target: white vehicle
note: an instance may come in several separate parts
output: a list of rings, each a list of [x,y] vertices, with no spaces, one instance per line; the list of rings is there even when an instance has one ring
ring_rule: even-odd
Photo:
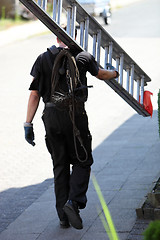
[[[110,0],[78,0],[78,1],[86,11],[90,14],[94,16],[102,16],[104,20],[105,24],[106,24],[110,23],[111,17],[111,11]]]

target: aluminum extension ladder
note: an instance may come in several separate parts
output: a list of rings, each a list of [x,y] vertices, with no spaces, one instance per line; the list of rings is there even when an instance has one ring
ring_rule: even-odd
[[[75,0],[57,0],[53,0],[53,14],[51,17],[47,12],[48,3],[47,0],[19,0],[23,4],[63,42],[69,47],[75,47],[79,51],[83,50],[88,51],[88,43],[90,43],[89,37],[91,38],[93,44],[91,53],[102,67],[106,68],[106,63],[109,63],[115,65],[120,74],[120,78],[109,80],[111,81],[104,81],[118,94],[135,110],[141,115],[145,117],[150,115],[145,109],[143,103],[144,92],[144,88],[151,80],[148,76],[136,63],[117,43],[97,21],[85,11],[85,9]],[[66,31],[62,29],[60,25],[61,21],[62,14],[66,14],[67,23],[67,27]],[[79,39],[75,41],[73,37],[75,34],[75,28],[78,26],[80,30],[80,35]]]

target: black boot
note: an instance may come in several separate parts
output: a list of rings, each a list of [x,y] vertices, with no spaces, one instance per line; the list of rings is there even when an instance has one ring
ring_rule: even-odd
[[[60,220],[60,227],[63,228],[69,228],[70,226],[69,221],[67,220]]]
[[[78,229],[82,229],[83,227],[82,220],[79,214],[78,205],[76,202],[69,200],[68,200],[66,204],[65,204],[63,209],[67,216],[70,224],[75,228]]]

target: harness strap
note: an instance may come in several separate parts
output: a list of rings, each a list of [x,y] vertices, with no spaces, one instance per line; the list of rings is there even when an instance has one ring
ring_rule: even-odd
[[[80,132],[76,126],[75,121],[75,98],[74,93],[75,95],[75,89],[78,90],[77,87],[77,83],[81,83],[79,77],[79,71],[74,57],[70,54],[68,50],[64,49],[60,51],[60,52],[57,56],[54,62],[54,65],[52,70],[51,83],[51,103],[52,101],[52,97],[56,92],[56,87],[58,83],[60,77],[61,71],[63,74],[63,69],[66,63],[66,77],[68,81],[69,92],[69,96],[71,100],[70,102],[69,100],[69,113],[73,126],[73,133],[75,150],[77,159],[81,162],[85,162],[88,158],[88,154],[86,149],[83,143],[82,139],[80,135]],[[85,158],[83,159],[80,158],[77,147],[77,143],[76,139],[78,140],[85,154]],[[62,61],[63,57],[64,59],[62,63]]]

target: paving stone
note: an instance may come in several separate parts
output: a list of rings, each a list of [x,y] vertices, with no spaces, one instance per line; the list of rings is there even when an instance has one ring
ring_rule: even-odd
[[[1,226],[0,231],[2,231],[11,223],[18,217],[32,204],[46,191],[51,184],[53,184],[53,179],[49,179],[40,184],[32,186],[22,188],[18,190],[13,194],[11,194],[11,197],[4,196],[2,192],[2,194],[4,199],[1,203],[0,206],[0,216],[1,216],[0,220]],[[1,197],[1,192],[0,194],[0,199]]]
[[[5,231],[2,233],[1,232],[0,239],[1,240],[36,240],[39,235],[40,234],[34,234],[36,233],[30,234],[15,234],[11,232]]]
[[[128,235],[130,236],[126,239],[129,240],[143,240],[143,236],[141,235],[136,235],[130,234],[132,235]]]

